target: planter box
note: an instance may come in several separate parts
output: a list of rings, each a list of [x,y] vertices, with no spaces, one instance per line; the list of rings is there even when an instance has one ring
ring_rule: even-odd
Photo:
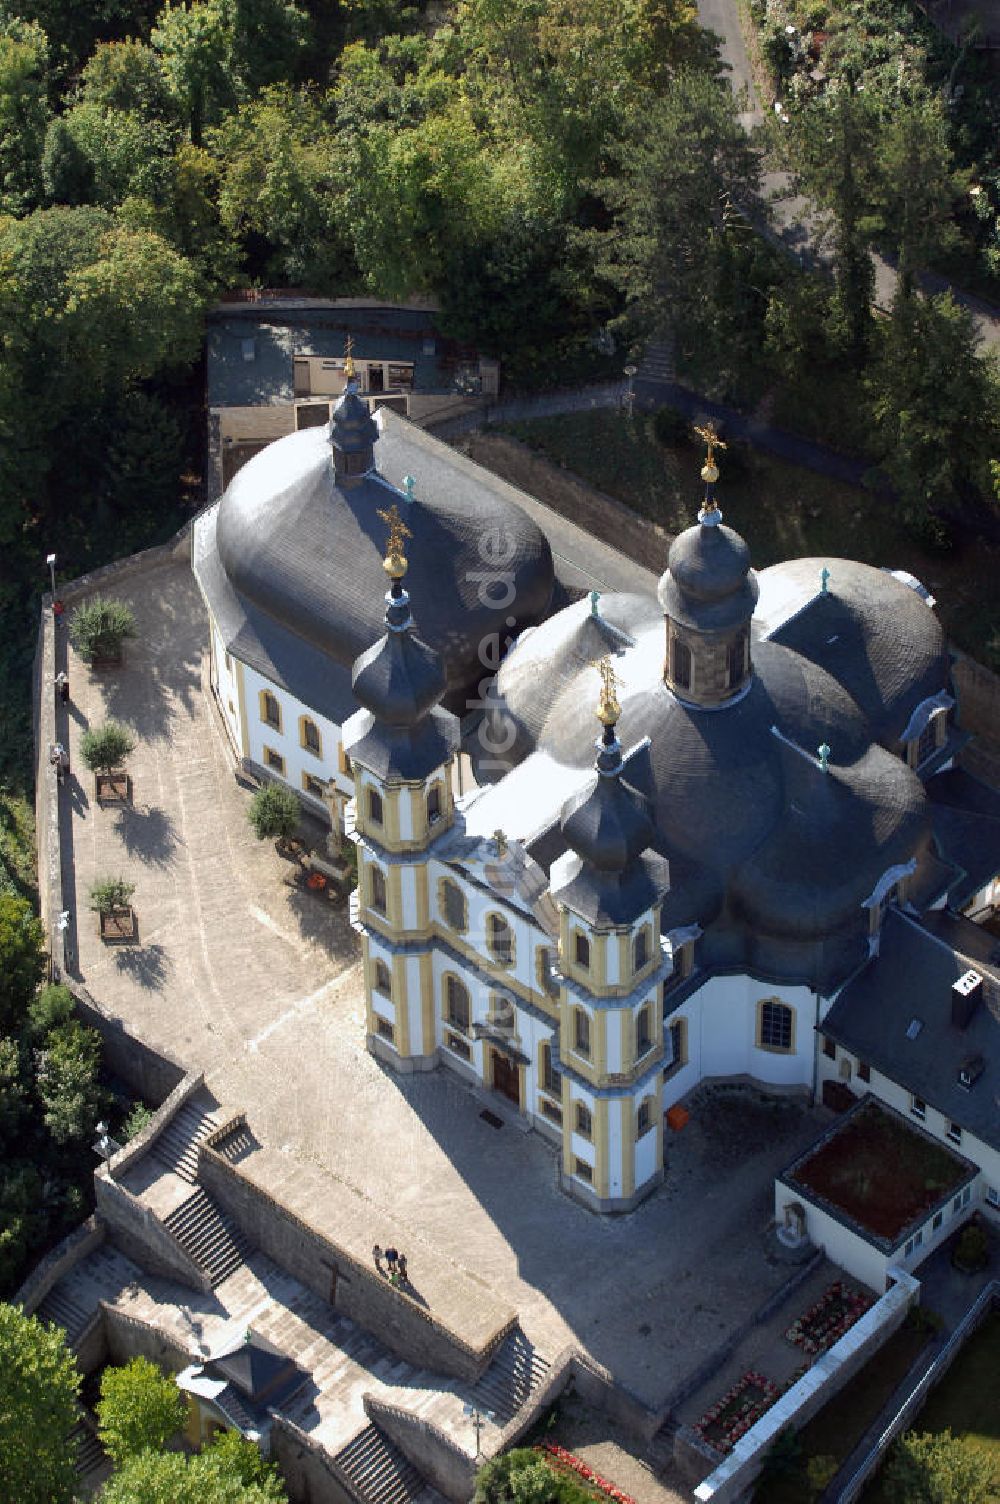
[[[110,773],[95,773],[95,795],[98,804],[114,804],[123,805],[130,804],[132,800],[132,783],[130,775],[122,770]]]
[[[98,913],[99,934],[102,941],[106,943],[134,942],[138,937],[137,917],[134,910],[130,906],[105,913]]]

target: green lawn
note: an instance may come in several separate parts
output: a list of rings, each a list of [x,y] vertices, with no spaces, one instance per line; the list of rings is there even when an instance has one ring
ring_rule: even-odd
[[[844,557],[912,572],[937,596],[939,616],[950,638],[974,658],[1000,669],[1000,598],[995,587],[1000,574],[1000,548],[978,536],[958,538],[948,553],[929,553],[901,527],[892,502],[742,445],[718,455],[721,477],[716,491],[725,519],[747,538],[756,568],[795,556]],[[693,442],[664,448],[654,437],[652,417],[642,414],[629,423],[616,411],[596,410],[510,425],[509,431],[526,444],[673,533],[694,522],[700,501],[702,449]]]
[[[832,1458],[838,1468],[864,1435],[916,1359],[927,1340],[926,1336],[907,1321],[846,1386],[799,1432],[797,1456],[781,1474],[768,1474],[762,1479],[755,1496],[755,1504],[809,1504],[822,1490],[810,1484],[808,1468],[811,1459]]]

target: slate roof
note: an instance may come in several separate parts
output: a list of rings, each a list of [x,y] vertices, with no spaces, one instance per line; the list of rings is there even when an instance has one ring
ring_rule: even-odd
[[[960,767],[937,774],[928,781],[926,789],[930,802],[935,835],[943,855],[959,869],[950,892],[950,901],[954,907],[961,908],[1000,871],[1000,792],[981,782]]]
[[[309,1375],[286,1354],[257,1333],[250,1332],[228,1353],[207,1360],[202,1366],[206,1375],[227,1380],[227,1388],[219,1397],[219,1403],[228,1394],[233,1419],[249,1414],[258,1425],[265,1416],[267,1409],[281,1404],[308,1381]]]
[[[992,985],[963,1031],[951,1023],[951,985],[969,969],[968,959],[931,928],[892,908],[884,921],[879,955],[845,985],[820,1027],[823,1033],[987,1144],[1000,1150],[1000,968],[976,961],[976,967]],[[973,1055],[982,1055],[986,1069],[970,1090],[958,1083],[961,1063]],[[906,1033],[915,1017],[923,1023],[913,1039]]]

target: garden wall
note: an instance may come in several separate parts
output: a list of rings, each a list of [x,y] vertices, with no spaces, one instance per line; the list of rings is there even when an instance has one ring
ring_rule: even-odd
[[[815,1414],[852,1378],[902,1324],[911,1305],[919,1299],[920,1283],[905,1272],[894,1268],[891,1273],[897,1282],[824,1354],[806,1372],[735,1444],[732,1451],[693,1492],[700,1504],[726,1504],[741,1499],[758,1477],[771,1446],[784,1429],[799,1429]]]
[[[137,1134],[110,1159],[108,1168],[111,1179],[120,1180],[129,1169],[146,1155],[174,1117],[191,1097],[200,1090],[204,1082],[204,1073],[189,1073],[175,1086],[143,1129]]]

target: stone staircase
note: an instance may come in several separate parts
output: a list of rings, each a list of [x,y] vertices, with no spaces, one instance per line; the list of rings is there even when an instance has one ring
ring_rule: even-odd
[[[471,1393],[472,1402],[482,1411],[489,1411],[498,1426],[506,1425],[546,1377],[551,1363],[534,1348],[523,1333],[518,1328],[506,1340],[497,1351],[489,1367],[473,1387]]]
[[[63,1290],[58,1282],[47,1294],[33,1313],[43,1322],[50,1322],[63,1328],[66,1332],[68,1345],[72,1346],[80,1336],[91,1315]]]
[[[347,1444],[336,1456],[335,1461],[364,1504],[408,1504],[419,1497],[425,1487],[425,1481],[416,1467],[377,1426],[370,1424]]]
[[[639,380],[671,384],[676,380],[675,351],[673,341],[651,341],[646,347],[637,375]]]
[[[181,1108],[155,1140],[150,1152],[165,1168],[193,1185],[197,1178],[199,1143],[219,1124],[212,1112],[199,1105],[196,1099],[192,1099]]]
[[[225,1216],[212,1198],[199,1186],[190,1196],[163,1219],[164,1225],[180,1245],[209,1277],[213,1289],[243,1265],[250,1246],[240,1230]]]
[[[235,1164],[240,1162],[261,1146],[245,1121],[240,1121],[228,1132],[213,1145],[214,1151],[230,1163]]]
[[[74,1428],[69,1439],[75,1450],[75,1470],[82,1479],[103,1468],[107,1460],[106,1454],[96,1435],[82,1419]]]

